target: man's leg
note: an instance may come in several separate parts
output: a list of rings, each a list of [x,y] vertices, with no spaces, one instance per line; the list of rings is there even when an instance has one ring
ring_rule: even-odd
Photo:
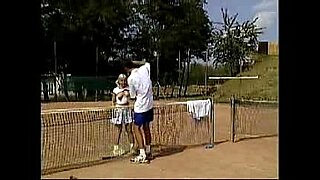
[[[146,155],[144,145],[143,135],[141,130],[141,126],[142,126],[145,120],[145,118],[144,113],[135,113],[134,118],[134,132],[136,139],[136,141],[138,145],[139,151],[139,155],[131,160],[133,162],[147,162],[146,159]]]
[[[141,126],[134,124],[134,131],[136,138],[139,150],[144,149],[144,145],[143,136],[140,128]]]
[[[145,122],[143,125],[143,129],[145,137],[146,147],[146,154],[148,158],[152,158],[148,156],[151,156],[151,138],[150,125],[149,127],[150,122]]]
[[[151,138],[150,125],[149,127],[150,122],[145,122],[143,125],[143,129],[145,136],[146,145],[150,145],[151,143]]]
[[[151,158],[152,158],[151,155],[151,137],[150,126],[150,122],[154,121],[153,120],[153,109],[149,110],[146,114],[146,122],[144,122],[143,126],[144,136],[145,134],[146,148],[146,152],[148,159]]]

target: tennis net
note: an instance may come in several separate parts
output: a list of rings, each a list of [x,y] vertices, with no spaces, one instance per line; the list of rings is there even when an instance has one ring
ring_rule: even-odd
[[[43,111],[41,114],[42,129],[41,144],[41,157],[42,175],[69,169],[82,167],[104,162],[111,159],[115,158],[112,153],[115,140],[118,134],[115,126],[111,123],[112,113],[115,109],[113,106],[107,108],[85,109],[78,109],[54,111]],[[207,117],[199,121],[192,119],[187,110],[186,104],[181,103],[177,104],[173,103],[160,105],[154,107],[154,119],[150,127],[152,138],[152,144],[154,147],[169,146],[177,146],[202,145],[211,142],[213,132],[212,117]],[[124,150],[129,151],[129,142],[124,129],[120,139],[120,145]]]

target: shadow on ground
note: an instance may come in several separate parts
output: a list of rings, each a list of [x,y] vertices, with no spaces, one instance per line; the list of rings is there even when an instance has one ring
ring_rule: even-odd
[[[245,137],[236,138],[235,142],[237,143],[238,142],[242,141],[246,141],[254,139],[267,138],[272,137],[276,137],[279,135],[259,135],[255,136],[251,136]]]
[[[152,148],[152,156],[150,159],[150,161],[160,157],[168,156],[179,153],[183,152],[185,149],[190,148],[201,147],[201,146],[205,149],[213,148],[221,143],[227,142],[225,141],[221,141],[219,142],[215,142],[214,145],[208,147],[208,143],[195,145],[188,145],[190,146],[184,145],[152,145],[151,150]],[[106,163],[111,162],[115,160],[125,159],[133,157],[135,155],[127,153],[121,156],[105,156],[100,159],[102,160],[98,160],[89,162],[70,165],[64,167],[52,169],[47,170],[42,172],[42,175],[46,175],[58,172],[87,167]]]
[[[206,149],[210,149],[213,148],[218,145],[222,143],[228,142],[228,140],[224,140],[224,141],[215,142],[213,146],[213,144],[209,144],[205,143],[205,144],[192,145],[186,146],[188,145],[154,145],[150,148],[152,148],[152,155],[153,157],[149,160],[153,160],[157,158],[165,156],[169,156],[175,154],[183,152],[185,149],[189,148],[202,147]]]
[[[162,145],[154,145],[152,148],[152,156],[153,156],[151,160],[155,159],[159,157],[167,156],[182,152],[187,148],[187,146],[179,145],[166,146]]]

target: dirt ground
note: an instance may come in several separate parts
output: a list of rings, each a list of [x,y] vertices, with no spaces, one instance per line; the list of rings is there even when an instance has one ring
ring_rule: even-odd
[[[221,142],[211,149],[206,149],[203,147],[189,148],[185,149],[181,152],[170,155],[158,157],[149,164],[131,164],[128,158],[121,159],[94,166],[66,171],[43,176],[41,178],[68,178],[72,176],[79,178],[169,178],[278,178],[278,137],[273,137],[242,140],[236,143],[225,142],[229,137],[230,104],[217,104],[215,113],[216,121],[215,125],[217,130],[215,140],[215,142]],[[74,103],[57,103],[41,104],[42,110],[56,109],[79,108],[102,107],[110,106],[111,102],[76,102]],[[155,103],[162,103],[162,101]]]
[[[205,149],[204,147],[200,147],[187,149],[182,152],[167,156],[160,157],[155,159],[149,164],[134,164],[130,163],[128,158],[123,159],[99,165],[83,168],[66,171],[44,176],[42,177],[43,179],[54,178],[68,178],[72,176],[79,178],[133,178],[278,178],[278,170],[277,166],[278,162],[277,153],[277,147],[278,141],[276,137],[272,137],[268,138],[264,138],[245,140],[235,143],[230,143],[228,142],[219,144],[211,149]]]

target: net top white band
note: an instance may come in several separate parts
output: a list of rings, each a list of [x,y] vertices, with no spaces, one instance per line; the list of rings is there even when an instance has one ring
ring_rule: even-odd
[[[257,79],[260,77],[258,76],[243,76],[239,77],[209,77],[209,80],[213,80],[226,79]]]

